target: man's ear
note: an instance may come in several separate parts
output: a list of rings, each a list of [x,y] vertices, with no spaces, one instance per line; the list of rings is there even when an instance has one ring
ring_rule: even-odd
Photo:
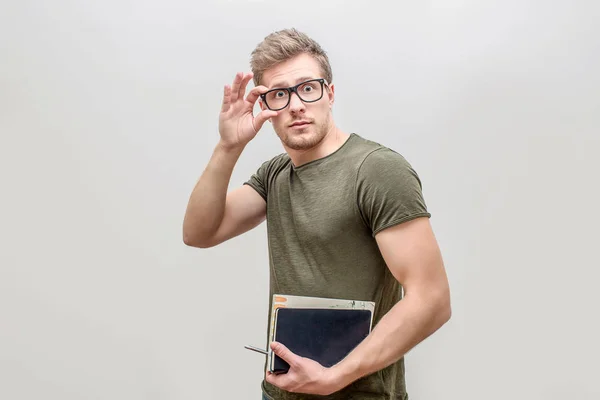
[[[329,86],[330,90],[328,92],[330,107],[332,107],[334,103],[335,99],[335,88],[334,84],[330,84]]]

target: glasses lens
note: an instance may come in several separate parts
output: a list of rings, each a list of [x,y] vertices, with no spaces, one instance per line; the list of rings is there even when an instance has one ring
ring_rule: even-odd
[[[298,87],[297,91],[299,96],[303,101],[310,102],[318,100],[322,94],[322,87],[320,81],[310,81],[305,83],[304,83]]]
[[[277,110],[283,108],[287,105],[289,98],[289,94],[287,90],[272,90],[274,91],[267,92],[265,100],[268,107],[273,110]]]

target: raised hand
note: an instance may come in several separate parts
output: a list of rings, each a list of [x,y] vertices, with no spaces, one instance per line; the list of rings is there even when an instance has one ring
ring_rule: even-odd
[[[243,147],[254,138],[265,122],[272,117],[277,116],[277,112],[269,110],[263,110],[255,116],[253,114],[253,108],[260,94],[269,90],[264,86],[258,86],[252,89],[246,98],[244,98],[248,82],[252,79],[253,75],[252,73],[245,74],[241,73],[237,73],[233,82],[232,86],[226,85],[224,88],[224,93],[221,111],[219,117],[219,132],[221,136],[222,143],[229,147]]]

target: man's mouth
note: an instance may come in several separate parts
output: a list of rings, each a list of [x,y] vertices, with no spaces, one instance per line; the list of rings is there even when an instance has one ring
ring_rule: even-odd
[[[311,123],[308,121],[296,121],[289,126],[292,127],[302,127],[307,125]]]

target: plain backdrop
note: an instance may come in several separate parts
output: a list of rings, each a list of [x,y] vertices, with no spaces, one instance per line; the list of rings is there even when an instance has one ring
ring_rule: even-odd
[[[264,347],[268,298],[268,259],[265,224],[216,248],[203,250],[186,247],[182,241],[182,221],[189,195],[218,141],[217,121],[223,87],[240,71],[249,71],[249,53],[269,32],[293,26],[306,32],[321,44],[331,57],[337,94],[333,115],[341,128],[389,146],[404,155],[420,174],[431,220],[442,249],[452,289],[453,317],[449,323],[407,355],[407,383],[412,400],[598,399],[599,317],[600,129],[600,4],[595,1],[318,1],[79,1],[3,0],[0,7],[0,240],[0,398],[8,400],[118,400],[259,399],[264,357],[243,348],[246,343]],[[284,150],[268,123],[240,158],[230,185],[238,187],[267,159]]]

